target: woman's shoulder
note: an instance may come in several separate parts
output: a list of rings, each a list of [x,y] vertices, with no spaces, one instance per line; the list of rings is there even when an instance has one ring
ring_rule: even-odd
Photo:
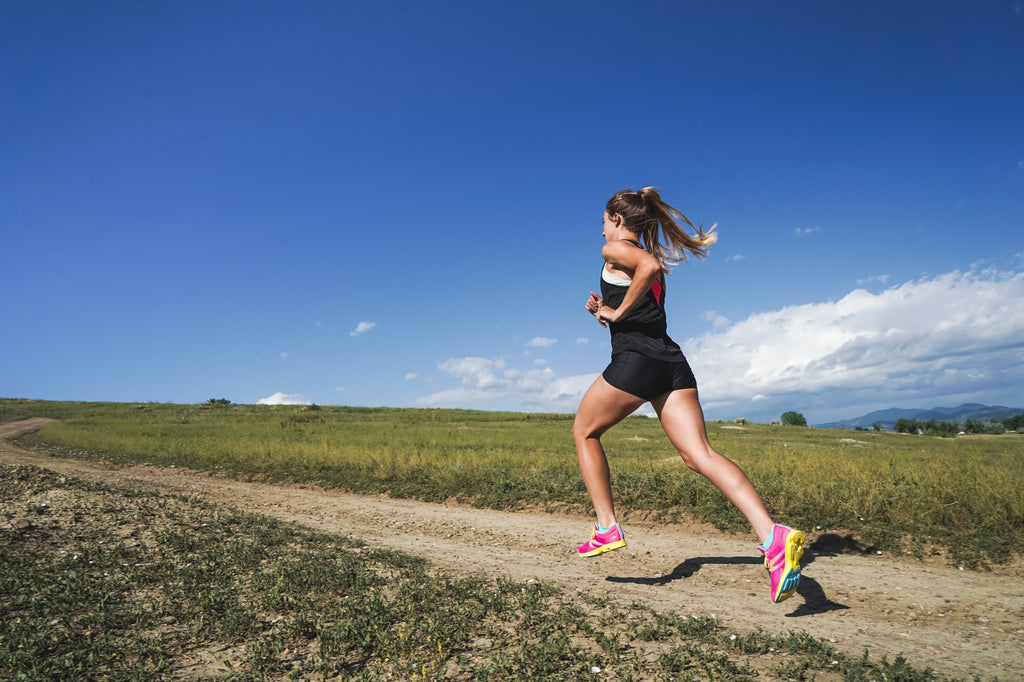
[[[626,240],[614,240],[606,242],[602,248],[602,256],[604,256],[606,261],[615,262],[620,259],[638,255],[638,250],[633,242]]]
[[[634,268],[642,262],[648,260],[657,260],[651,253],[631,240],[616,240],[607,242],[602,249],[602,255],[605,261],[615,266],[621,265],[630,268]]]

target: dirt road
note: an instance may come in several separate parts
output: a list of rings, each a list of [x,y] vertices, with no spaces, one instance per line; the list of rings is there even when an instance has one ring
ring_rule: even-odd
[[[939,559],[922,561],[904,557],[826,552],[813,533],[799,592],[781,605],[769,603],[766,575],[753,537],[728,536],[704,526],[651,524],[623,517],[629,547],[591,559],[578,559],[573,549],[589,535],[590,518],[538,513],[513,513],[338,493],[311,486],[289,486],[237,481],[198,471],[147,466],[113,468],[99,463],[56,458],[14,446],[9,439],[38,428],[48,420],[34,419],[0,425],[0,464],[29,464],[85,479],[196,496],[323,530],[359,538],[372,545],[391,547],[427,558],[439,571],[455,574],[505,575],[518,580],[536,579],[561,586],[569,596],[582,592],[609,594],[628,603],[639,599],[659,610],[694,615],[716,615],[722,624],[739,632],[803,630],[856,657],[868,649],[873,660],[902,654],[916,668],[932,667],[941,677],[1024,680],[1024,560],[985,571],[960,570]]]

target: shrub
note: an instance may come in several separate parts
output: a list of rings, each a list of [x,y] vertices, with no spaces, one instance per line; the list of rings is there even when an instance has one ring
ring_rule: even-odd
[[[781,415],[781,420],[783,425],[807,426],[806,418],[801,413],[793,411],[787,411]]]

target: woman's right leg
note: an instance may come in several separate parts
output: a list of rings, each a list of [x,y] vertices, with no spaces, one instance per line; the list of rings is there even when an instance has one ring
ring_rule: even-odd
[[[609,527],[616,522],[612,500],[609,466],[600,439],[604,432],[631,414],[647,401],[614,387],[607,383],[603,376],[599,376],[585,394],[578,409],[573,426],[573,434],[581,473],[595,508],[600,526]]]

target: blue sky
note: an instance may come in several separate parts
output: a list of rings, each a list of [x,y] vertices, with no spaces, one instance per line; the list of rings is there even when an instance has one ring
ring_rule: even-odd
[[[0,3],[0,262],[4,271],[0,396],[62,400],[275,402],[573,412],[583,391],[608,362],[609,338],[582,306],[599,281],[602,208],[615,190],[653,185],[695,222],[718,223],[720,238],[707,260],[681,264],[667,282],[670,332],[691,359],[708,418],[768,421],[795,409],[815,423],[854,417],[874,409],[982,403],[1024,405],[1024,9],[1020,0],[975,2],[755,3],[192,2]]]

